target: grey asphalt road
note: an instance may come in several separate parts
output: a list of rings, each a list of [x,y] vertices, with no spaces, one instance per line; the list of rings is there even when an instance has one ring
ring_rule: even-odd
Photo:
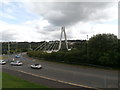
[[[118,88],[118,71],[105,70],[96,68],[81,67],[81,66],[64,64],[51,62],[46,61],[42,60],[33,59],[21,56],[21,57],[16,59],[16,60],[20,60],[23,61],[23,66],[11,66],[8,61],[15,57],[15,55],[11,55],[9,56],[9,60],[7,59],[8,63],[6,65],[3,65],[3,68],[18,70],[34,74],[35,75],[37,75],[47,77],[51,79],[58,80],[64,82],[71,83],[77,85],[79,85],[85,87],[103,88]],[[43,68],[39,70],[33,69],[30,68],[30,65],[34,63],[40,63],[43,67]]]
[[[3,71],[9,73],[11,75],[21,78],[30,82],[35,83],[46,86],[46,87],[51,88],[67,88],[78,89],[78,88],[84,90],[94,90],[96,89],[91,89],[87,88],[79,87],[71,85],[58,82],[57,82],[50,80],[45,79],[37,77],[27,74],[12,70],[4,68],[3,67]],[[58,89],[54,89],[56,90]],[[3,82],[4,82],[4,81],[3,80]],[[29,88],[29,87],[28,86],[28,88]],[[41,89],[40,88],[40,90],[41,90]],[[43,90],[44,90],[44,89],[43,88]],[[51,90],[52,89],[50,89],[50,90]]]

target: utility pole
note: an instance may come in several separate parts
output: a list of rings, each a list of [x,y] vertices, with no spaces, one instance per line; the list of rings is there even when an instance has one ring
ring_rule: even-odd
[[[10,54],[10,43],[8,41],[8,54]]]

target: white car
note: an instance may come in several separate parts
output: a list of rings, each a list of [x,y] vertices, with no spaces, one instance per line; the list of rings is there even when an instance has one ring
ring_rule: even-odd
[[[2,65],[6,64],[6,61],[4,60],[0,60],[0,65]]]
[[[15,61],[10,63],[11,65],[20,66],[24,64],[20,61]]]
[[[42,65],[38,64],[33,64],[32,63],[31,68],[37,69],[41,69],[42,67]]]

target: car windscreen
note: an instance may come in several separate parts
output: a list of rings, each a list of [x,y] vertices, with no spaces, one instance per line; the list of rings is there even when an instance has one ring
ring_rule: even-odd
[[[35,64],[35,66],[36,66],[40,64]]]

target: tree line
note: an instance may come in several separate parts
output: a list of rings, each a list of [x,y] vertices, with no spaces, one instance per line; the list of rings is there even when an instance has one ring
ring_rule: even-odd
[[[120,67],[119,62],[120,64],[119,56],[120,58],[120,40],[113,34],[97,34],[92,37],[87,41],[85,41],[81,43],[75,43],[73,46],[71,51],[63,50],[65,51],[61,50],[59,52],[45,53],[47,52],[37,51],[28,51],[28,56],[41,59],[41,58],[46,60],[60,62],[74,64],[89,64],[105,66],[112,67]]]

